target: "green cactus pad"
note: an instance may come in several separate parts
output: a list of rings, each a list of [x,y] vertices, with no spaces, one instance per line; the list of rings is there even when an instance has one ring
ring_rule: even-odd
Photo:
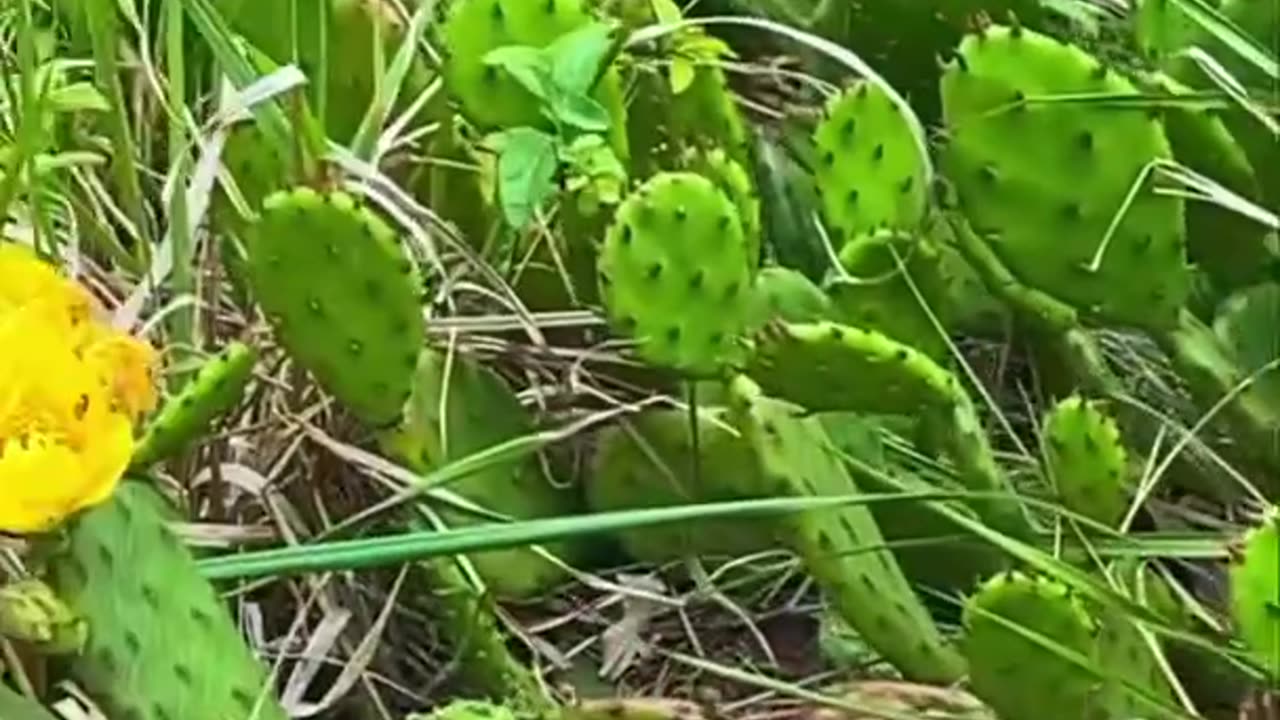
[[[534,420],[499,374],[458,353],[451,356],[427,347],[421,353],[411,397],[401,426],[383,436],[384,447],[408,466],[424,473],[537,431]],[[447,489],[484,509],[519,520],[572,514],[577,510],[570,492],[555,487],[534,458],[525,456],[502,462],[493,462],[448,484]],[[564,577],[564,571],[525,547],[473,554],[470,559],[492,591],[503,597],[525,597],[543,590]],[[437,510],[449,526],[494,522],[489,518],[441,507]],[[557,555],[567,558],[573,549],[565,542],[547,548]]]
[[[29,644],[40,653],[51,655],[82,652],[87,635],[87,625],[84,619],[75,612],[43,581],[33,578],[27,578],[0,587],[0,637]]]
[[[964,649],[969,665],[972,692],[993,707],[1003,720],[1078,720],[1088,716],[1086,712],[1095,693],[1096,679],[1082,668],[1006,625],[1013,624],[1087,661],[1093,657],[1095,622],[1065,586],[1049,579],[1012,572],[990,578],[965,604],[963,622],[965,630]]]
[[[1266,228],[1256,221],[1214,203],[1197,201],[1186,205],[1188,258],[1209,275],[1219,289],[1228,290],[1263,280],[1278,256],[1268,245]],[[1192,102],[1182,105],[1172,105],[1164,110],[1164,126],[1177,161],[1251,202],[1262,204],[1261,192],[1250,159],[1214,108],[1196,108]],[[1161,94],[1189,100],[1194,90],[1166,76],[1154,76],[1143,83]]]
[[[844,323],[864,329],[877,331],[893,339],[917,348],[936,360],[945,361],[948,357],[947,339],[939,333],[930,317],[930,312],[945,326],[947,318],[946,282],[942,274],[938,250],[927,239],[895,234],[862,235],[845,244],[838,257],[844,272],[827,284],[826,288],[836,312],[834,318]],[[916,291],[929,307],[929,313],[922,307]],[[894,254],[903,262],[900,266]]]
[[[825,220],[832,232],[834,245],[838,249],[851,240],[883,229],[914,230],[923,220],[926,208],[926,161],[908,122],[892,99],[880,86],[867,81],[861,81],[828,101],[825,119],[818,125],[813,136],[817,160],[815,172]]]
[[[746,444],[725,425],[720,413],[702,409],[699,413],[699,468],[701,484],[695,484],[692,445],[688,414],[682,410],[652,410],[631,418],[629,422],[605,429],[597,440],[594,467],[585,487],[588,505],[598,512],[727,500],[744,496],[733,488],[757,487],[755,463]],[[662,526],[625,531],[619,537],[629,555],[641,561],[664,562],[690,555],[714,555],[739,556],[768,549],[773,538],[755,522],[703,520],[695,524]]]
[[[10,689],[7,685],[0,683],[0,718],[19,720],[63,720],[64,716],[60,715],[55,715],[44,706],[28,697]]]
[[[487,702],[468,700],[455,700],[427,714],[411,714],[405,720],[517,720],[516,714],[508,707]]]
[[[714,63],[702,63],[695,66],[691,83],[680,92],[670,96],[668,109],[669,135],[677,140],[680,145],[710,148],[724,148],[730,158],[743,167],[751,167],[749,131],[730,89],[724,71]],[[637,117],[639,123],[647,118]]]
[[[966,36],[942,80],[942,97],[949,138],[942,164],[975,231],[987,239],[996,255],[1023,284],[1035,287],[1098,318],[1158,331],[1173,327],[1191,288],[1184,241],[1184,212],[1182,199],[1153,192],[1149,176],[1114,229],[1110,226],[1152,161],[1172,159],[1172,152],[1157,117],[1143,109],[1069,100],[1055,95],[1137,94],[1135,86],[1083,51],[1052,38],[1016,27],[993,26],[980,35]]]
[[[1214,332],[1224,345],[1232,351],[1236,367],[1243,374],[1257,373],[1280,358],[1280,284],[1264,283],[1235,293],[1223,302],[1214,321]],[[1273,367],[1255,377],[1254,386],[1261,395],[1280,408],[1280,370]]]
[[[538,678],[530,668],[519,661],[508,645],[506,636],[499,623],[492,597],[478,590],[470,581],[457,559],[445,557],[431,560],[418,565],[432,591],[432,616],[440,620],[439,627],[457,657],[459,678],[476,696],[502,698],[505,705],[521,716],[549,717],[555,706],[543,690]]]
[[[803,561],[835,611],[875,649],[906,676],[919,681],[952,682],[965,671],[957,652],[945,644],[937,628],[892,555],[868,507],[850,506],[830,511],[813,512],[780,521],[784,540]],[[844,495],[859,492],[818,418],[800,416],[803,410],[792,404],[764,396],[758,386],[744,376],[737,376],[730,384],[730,417],[754,452],[766,495]]]
[[[321,87],[325,96],[323,123],[326,134],[337,142],[346,143],[353,138],[365,114],[374,101],[381,77],[405,38],[406,25],[390,5],[364,0],[331,0],[327,2],[282,3],[253,0],[225,0],[215,5],[234,31],[242,35],[260,51],[279,64],[293,63],[307,76],[312,108],[318,113]],[[430,74],[422,59],[416,59],[408,68],[395,111],[405,108],[430,82]],[[379,42],[383,68],[375,64],[375,42]]]
[[[821,321],[830,318],[833,312],[831,300],[821,289],[801,273],[785,267],[771,266],[760,270],[753,285],[749,307],[747,328],[751,331],[756,331],[764,327],[771,321],[777,320],[800,323]]]
[[[686,170],[710,179],[728,196],[737,208],[744,236],[748,244],[747,257],[752,269],[755,269],[761,258],[761,203],[752,177],[746,168],[720,148],[687,151],[684,164]]]
[[[390,226],[369,208],[358,206],[353,197],[337,191],[324,194],[303,186],[267,197],[261,216],[249,231],[248,243],[253,292],[294,361],[309,370],[328,391],[364,421],[379,427],[397,421],[407,397],[425,332],[419,302],[421,283],[415,266]]]
[[[1122,519],[1129,506],[1129,484],[1127,480],[1127,457],[1116,422],[1096,404],[1074,394],[1058,402],[1045,417],[1043,430],[1046,446],[1046,467],[1065,507],[1105,525],[1114,525]]]
[[[233,342],[202,366],[196,376],[187,383],[178,394],[169,400],[147,427],[135,450],[131,465],[140,468],[170,458],[191,444],[197,442],[215,420],[233,409],[240,401],[251,378],[258,354],[251,347],[239,342]]]
[[[446,53],[444,80],[449,91],[459,102],[464,115],[481,130],[528,126],[549,128],[551,123],[542,115],[540,101],[502,68],[485,62],[488,52],[501,47],[516,45],[544,48],[562,36],[586,26],[593,19],[582,0],[452,0],[447,18],[440,28],[441,43]],[[625,126],[625,105],[620,77],[613,67],[604,72],[592,95],[609,112],[613,122],[609,130],[610,143],[621,159],[628,156]]]
[[[738,338],[744,327],[751,282],[747,243],[734,204],[709,180],[696,174],[681,172],[656,174],[626,198],[618,210],[599,256],[599,283],[612,327],[638,341],[638,352],[646,361],[693,375],[713,375],[736,355]]]
[[[1231,607],[1237,634],[1259,664],[1275,681],[1280,682],[1280,573],[1275,569],[1280,568],[1280,509],[1272,508],[1259,526],[1248,532],[1243,540],[1240,552],[1230,567]]]
[[[190,552],[166,526],[171,512],[157,493],[139,482],[122,482],[111,500],[84,513],[68,525],[65,546],[57,548],[49,561],[51,585],[75,613],[85,617],[89,627],[87,649],[72,662],[71,672],[76,681],[112,717],[146,720],[221,720],[252,717],[262,720],[285,720],[288,716],[273,698],[265,667],[250,652],[218,593],[202,576]]]
[[[756,348],[748,366],[748,374],[771,394],[797,403],[815,411],[846,410],[891,414],[912,414],[927,407],[944,407],[955,402],[960,389],[957,378],[917,349],[894,340],[878,332],[829,322],[794,324],[774,322],[756,336]]]

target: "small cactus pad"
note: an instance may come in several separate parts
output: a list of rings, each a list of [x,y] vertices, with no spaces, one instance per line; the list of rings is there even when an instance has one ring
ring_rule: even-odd
[[[771,321],[777,320],[800,323],[821,321],[831,317],[833,310],[830,298],[816,285],[800,272],[780,266],[771,266],[763,269],[758,273],[752,289],[748,313],[748,330],[755,331],[761,329]]]
[[[1131,83],[1082,50],[1020,27],[994,26],[964,39],[941,84],[949,141],[942,157],[943,166],[975,231],[987,239],[995,253],[1019,280],[1103,320],[1161,331],[1174,326],[1190,289],[1184,238],[1183,200],[1152,191],[1149,174],[1132,198],[1130,193],[1154,161],[1171,159],[1172,154],[1158,117],[1145,109],[1080,102],[1053,96],[1138,93]],[[1131,198],[1127,210],[1113,228],[1113,221]]]
[[[1244,374],[1254,374],[1280,359],[1280,284],[1265,283],[1236,292],[1223,302],[1214,321],[1214,331],[1223,344],[1232,351],[1237,370]],[[1256,376],[1255,386],[1260,394],[1280,407],[1280,369],[1272,367]]]
[[[699,411],[699,485],[693,474],[693,452],[688,414],[682,410],[654,410],[638,415],[626,423],[609,427],[598,437],[594,466],[585,489],[588,504],[596,512],[667,506],[741,498],[743,494],[733,489],[758,486],[754,461],[747,446],[716,412]],[[690,555],[718,555],[739,556],[768,549],[773,538],[761,529],[758,521],[706,520],[693,524],[664,525],[622,532],[620,540],[629,554],[640,561],[664,562]]]
[[[1096,681],[1086,670],[1007,625],[1012,624],[1086,660],[1092,659],[1097,625],[1066,587],[1052,580],[1011,572],[990,578],[966,603],[963,616],[965,632],[964,650],[969,663],[970,685],[975,694],[994,708],[1002,720],[1079,720],[1086,717]]]
[[[893,339],[917,348],[936,360],[944,361],[948,354],[948,345],[935,326],[930,313],[945,325],[947,315],[946,300],[946,283],[941,271],[939,253],[932,243],[922,238],[893,234],[862,235],[845,244],[838,257],[844,272],[825,287],[836,310],[835,319],[863,329],[878,331]],[[921,304],[921,299],[928,305],[928,313]]]
[[[586,26],[593,19],[581,0],[452,0],[446,20],[441,27],[442,44],[446,52],[444,79],[450,93],[459,101],[463,114],[478,127],[485,130],[523,126],[548,127],[550,122],[541,114],[541,102],[504,69],[484,61],[488,53],[501,47],[515,45],[544,48],[562,36]],[[593,94],[614,119],[609,132],[611,144],[620,157],[628,156],[624,121],[620,115],[626,111],[621,82],[615,69],[610,68],[603,75]]]
[[[398,420],[407,397],[425,331],[419,305],[420,285],[417,269],[391,227],[368,207],[360,207],[350,195],[338,191],[322,194],[305,186],[271,195],[249,233],[248,245],[253,293],[273,324],[278,337],[297,363],[309,370],[326,389],[364,421],[380,427]]]
[[[692,173],[681,172],[656,174],[624,200],[607,235],[599,260],[599,285],[613,327],[639,341],[638,352],[646,361],[693,375],[713,375],[734,356],[744,324],[751,283],[747,244],[735,206],[712,181]]]
[[[829,322],[799,323],[774,322],[757,334],[755,351],[748,365],[748,374],[770,393],[815,411],[846,410],[891,414],[912,414],[926,407],[946,406],[954,402],[960,387],[956,377],[917,349],[894,340],[878,332]]]
[[[1239,552],[1230,569],[1231,594],[1231,606],[1237,634],[1258,662],[1274,681],[1280,682],[1280,574],[1277,570],[1280,566],[1280,509],[1272,508],[1259,526],[1248,532],[1244,538]]]
[[[83,618],[68,607],[46,583],[36,578],[27,578],[0,587],[0,637],[27,643],[44,654],[80,653],[87,637],[87,626]]]
[[[761,255],[761,205],[751,173],[720,148],[691,150],[685,154],[685,169],[712,180],[731,200],[737,208],[744,235],[748,245],[747,257],[753,272],[759,263]]]
[[[406,720],[517,720],[516,714],[508,707],[487,702],[468,700],[455,700],[427,714],[410,714]]]
[[[1098,404],[1074,395],[1059,401],[1045,417],[1043,431],[1046,447],[1046,463],[1049,474],[1066,508],[1105,525],[1116,525],[1128,509],[1127,457],[1115,420],[1104,413]]]
[[[751,167],[750,134],[735,100],[724,72],[718,65],[706,63],[695,65],[692,82],[680,92],[671,96],[667,107],[670,136],[678,145],[723,148],[731,159],[744,167]],[[636,122],[646,122],[646,117],[637,117]]]
[[[428,348],[421,352],[411,397],[401,427],[385,435],[387,449],[408,466],[424,473],[515,439],[532,435],[536,430],[534,420],[498,373],[464,356],[453,356]],[[493,462],[448,484],[448,490],[487,510],[524,520],[570,514],[576,510],[568,492],[556,488],[544,475],[535,458],[522,456],[503,462]],[[506,597],[524,597],[545,589],[564,576],[561,570],[528,548],[482,552],[469,557],[494,593]],[[461,525],[494,520],[441,507],[437,510],[448,525]],[[556,554],[568,553],[568,545],[560,544],[549,548]]]
[[[502,698],[505,705],[521,717],[550,717],[553,706],[533,671],[515,656],[499,623],[492,596],[478,590],[469,580],[456,557],[440,557],[419,564],[431,589],[435,615],[440,621],[437,626],[457,658],[459,678],[475,696]]]
[[[146,720],[221,720],[253,717],[262,720],[285,720],[288,716],[272,696],[265,668],[249,650],[219,595],[200,572],[190,552],[166,525],[170,511],[156,492],[135,480],[122,483],[111,500],[82,514],[68,527],[65,547],[58,547],[50,559],[51,585],[72,610],[86,619],[89,629],[87,648],[72,662],[72,677],[112,717]]]
[[[169,458],[199,439],[216,419],[233,409],[240,401],[251,378],[258,354],[251,347],[239,342],[233,342],[203,365],[195,377],[186,384],[178,394],[167,402],[147,427],[135,450],[132,465],[140,468]]]
[[[1211,202],[1191,202],[1186,205],[1188,254],[1190,260],[1212,277],[1217,287],[1226,291],[1262,280],[1277,260],[1277,253],[1269,247],[1266,227],[1236,211]],[[1253,203],[1263,203],[1260,188],[1250,159],[1214,108],[1196,108],[1192,102],[1184,105],[1172,104],[1164,109],[1164,126],[1177,161]],[[1162,94],[1190,100],[1195,93],[1192,89],[1166,76],[1147,78],[1145,85]]]
[[[815,511],[781,521],[791,526],[782,539],[803,561],[835,611],[877,651],[908,677],[920,681],[951,682],[964,673],[963,664],[957,652],[944,642],[934,622],[898,566],[867,506],[852,505],[828,511]],[[767,495],[846,495],[859,492],[818,418],[801,416],[802,409],[789,403],[764,396],[759,387],[745,376],[736,376],[730,384],[730,417],[753,451]]]
[[[828,101],[825,118],[814,132],[816,160],[815,175],[822,202],[823,213],[837,249],[855,238],[883,229],[913,230],[922,222],[926,208],[926,160],[909,124],[894,101],[880,86],[867,81],[860,82]]]

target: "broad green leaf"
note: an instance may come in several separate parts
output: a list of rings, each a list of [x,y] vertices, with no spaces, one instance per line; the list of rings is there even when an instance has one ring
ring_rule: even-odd
[[[652,0],[651,3],[655,17],[659,23],[670,23],[679,22],[683,17],[678,5],[672,0]]]
[[[590,96],[583,94],[555,94],[552,98],[548,108],[543,111],[560,125],[567,125],[588,132],[601,132],[607,130],[610,124],[610,117],[607,110]]]
[[[550,58],[552,81],[560,92],[569,95],[588,95],[593,87],[601,66],[612,46],[614,27],[607,23],[594,22],[559,38],[545,49]]]
[[[672,93],[678,95],[684,92],[694,81],[696,69],[695,64],[687,57],[676,56],[672,58],[669,68],[669,83]]]
[[[499,181],[498,190],[504,217],[509,225],[518,229],[525,227],[545,200],[554,190],[554,178],[558,162],[557,142],[556,137],[529,127],[519,127],[502,132],[498,139],[500,146],[498,161]]]
[[[511,45],[496,48],[485,55],[484,60],[486,64],[501,67],[527,90],[545,103],[552,93],[551,69],[546,55],[541,49],[530,46]]]

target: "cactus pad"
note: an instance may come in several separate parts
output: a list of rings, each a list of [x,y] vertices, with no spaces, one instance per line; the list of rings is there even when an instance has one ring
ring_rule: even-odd
[[[800,556],[834,610],[878,652],[910,678],[925,681],[950,682],[963,673],[963,664],[955,650],[946,645],[933,621],[897,564],[868,508],[864,506],[849,506],[828,511],[815,511],[779,521],[787,527],[782,540]],[[859,492],[819,419],[801,417],[798,406],[762,395],[760,387],[744,376],[737,376],[730,384],[730,417],[752,448],[767,495],[844,495]]]
[[[387,449],[410,467],[425,472],[535,432],[534,420],[499,374],[461,355],[450,356],[429,348],[422,351],[404,421],[400,428],[385,435]],[[447,489],[489,511],[519,519],[533,519],[574,513],[569,492],[554,487],[533,458],[520,457],[504,462],[493,462],[448,484]],[[562,570],[525,547],[479,553],[469,557],[492,591],[501,596],[523,597],[542,590],[563,577]],[[449,525],[488,522],[492,519],[441,507],[437,511]],[[562,556],[570,550],[566,544],[550,546],[550,551]]]
[[[1073,101],[1060,95],[1138,93],[1132,84],[1083,51],[1027,29],[993,26],[979,35],[966,36],[942,81],[943,108],[950,138],[941,161],[976,232],[988,239],[994,252],[1022,283],[1039,289],[1100,319],[1160,331],[1174,326],[1191,287],[1184,241],[1184,208],[1180,198],[1153,193],[1148,176],[1116,226],[1111,224],[1152,162],[1170,159],[1172,154],[1161,125],[1146,109]]]
[[[407,397],[424,331],[419,302],[420,282],[416,268],[391,227],[369,208],[360,207],[351,196],[337,191],[324,194],[304,187],[271,195],[249,233],[248,245],[253,293],[271,321],[278,337],[297,363],[308,369],[327,390],[361,419],[380,427],[398,420]]]
[[[84,619],[68,607],[46,583],[34,578],[27,578],[0,587],[0,637],[27,643],[43,654],[78,653],[82,651],[87,635],[87,626]]]
[[[926,161],[909,124],[889,95],[879,86],[867,81],[861,81],[828,102],[825,118],[814,133],[816,161],[815,173],[825,219],[832,232],[834,245],[838,249],[851,240],[882,229],[912,230],[920,225],[926,210]]]
[[[736,343],[744,327],[751,277],[748,246],[735,206],[712,181],[695,174],[682,172],[657,174],[624,200],[608,233],[599,258],[599,283],[612,326],[638,341],[638,352],[646,361],[694,375],[713,375],[736,353]]]
[[[954,402],[960,389],[957,378],[920,351],[877,332],[829,322],[794,324],[774,322],[756,336],[756,350],[750,362],[748,374],[770,393],[815,410],[851,410],[890,414],[912,414],[926,407],[946,406]]]
[[[1280,360],[1280,284],[1265,283],[1237,292],[1224,301],[1214,322],[1214,331],[1223,344],[1232,351],[1236,367],[1243,374],[1257,373],[1269,364]],[[1254,383],[1258,392],[1272,403],[1280,404],[1280,369],[1273,367],[1256,376]]]
[[[217,418],[233,409],[240,401],[251,378],[258,354],[250,347],[240,342],[233,342],[203,365],[196,376],[173,398],[167,402],[148,426],[134,453],[132,463],[134,467],[142,467],[169,458],[199,438]]]
[[[880,332],[900,342],[914,346],[940,362],[947,358],[948,346],[930,318],[930,312],[945,324],[947,287],[941,269],[939,253],[932,243],[922,238],[896,234],[861,235],[844,245],[838,257],[845,273],[829,283],[826,288],[836,310],[836,318],[850,325]],[[916,291],[930,309],[928,313],[917,298]]]
[[[831,300],[821,289],[800,272],[785,267],[771,266],[762,269],[757,276],[752,290],[748,313],[748,330],[755,331],[761,329],[771,321],[777,320],[800,323],[821,321],[830,317],[833,311]]]
[[[965,631],[964,651],[969,662],[971,687],[975,694],[994,708],[1004,720],[1081,720],[1094,694],[1095,678],[1085,670],[1006,625],[1011,623],[1087,660],[1091,658],[1097,626],[1085,609],[1066,587],[1048,579],[1011,572],[990,578],[965,604],[963,620]]]
[[[586,484],[587,503],[598,512],[727,500],[744,496],[733,487],[759,487],[754,462],[748,447],[717,415],[705,410],[699,413],[699,457],[702,484],[694,484],[691,435],[687,413],[681,410],[654,410],[636,416],[628,423],[607,428],[598,439],[593,472]],[[622,532],[620,539],[628,554],[641,561],[664,562],[690,555],[718,555],[739,556],[768,549],[772,538],[754,522],[706,520],[694,524],[657,526]]]
[[[712,180],[730,199],[737,208],[744,235],[748,245],[747,256],[753,272],[761,258],[761,204],[752,178],[747,169],[720,148],[690,151],[686,153],[685,168],[689,171]]]
[[[72,662],[73,678],[113,717],[147,720],[219,720],[254,717],[258,720],[285,720],[287,713],[273,700],[265,669],[250,652],[217,592],[201,575],[191,554],[166,525],[169,511],[162,498],[145,485],[129,480],[119,486],[113,499],[81,515],[68,528],[66,542],[50,559],[51,585],[73,610],[85,618],[89,627],[87,649]]]
[[[1244,538],[1241,549],[1230,570],[1231,584],[1231,605],[1237,634],[1264,669],[1275,681],[1280,682],[1280,572],[1276,572],[1280,565],[1280,509],[1272,508],[1259,526],[1251,530]]]
[[[1046,465],[1063,503],[1069,509],[1105,525],[1116,525],[1128,509],[1127,457],[1115,420],[1104,413],[1098,404],[1073,395],[1055,405],[1045,418],[1043,432],[1046,443]]]

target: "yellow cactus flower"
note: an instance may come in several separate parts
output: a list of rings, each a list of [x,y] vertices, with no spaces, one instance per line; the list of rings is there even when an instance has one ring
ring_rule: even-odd
[[[157,363],[157,354],[150,344],[126,334],[111,331],[102,326],[94,326],[89,332],[89,339],[82,351],[86,361],[96,369],[118,406],[130,417],[135,419],[154,408],[157,402],[157,394],[154,380]]]
[[[33,304],[41,304],[50,314],[49,319],[67,323],[71,327],[79,327],[91,319],[92,297],[84,288],[59,273],[56,268],[41,259],[28,247],[10,242],[0,242],[0,315]]]
[[[88,319],[89,294],[49,279],[57,273],[37,259],[33,265],[0,244],[0,377],[5,379],[0,388],[0,530],[19,533],[47,531],[77,511],[108,499],[127,467],[133,451],[133,418],[155,403],[155,391],[150,378],[155,352],[146,344]]]

